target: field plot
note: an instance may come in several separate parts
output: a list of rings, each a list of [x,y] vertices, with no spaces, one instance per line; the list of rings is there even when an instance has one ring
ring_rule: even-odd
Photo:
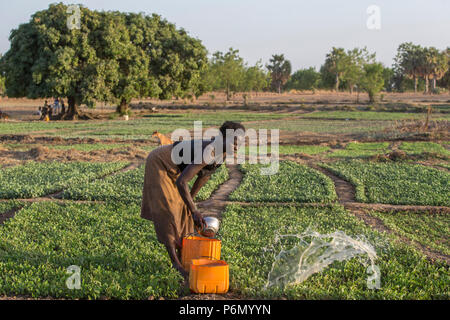
[[[125,143],[121,144],[117,143],[107,144],[99,143],[93,144],[83,143],[81,144],[65,145],[61,145],[49,146],[49,148],[60,150],[69,150],[73,149],[75,150],[87,152],[99,150],[103,150],[120,149],[125,148],[132,145]]]
[[[152,224],[139,217],[140,207],[136,205],[113,203],[105,204],[89,204],[40,202],[32,204],[16,213],[15,217],[0,226],[0,286],[0,295],[29,295],[35,297],[95,298],[146,299],[151,296],[177,297],[180,288],[181,276],[171,267],[170,260],[163,246],[157,240]],[[82,286],[80,290],[69,290],[66,285],[66,280],[71,275],[66,273],[67,268],[72,265],[80,266]]]
[[[267,165],[257,164],[248,164],[240,165],[245,174],[241,184],[230,196],[231,200],[254,202],[329,202],[336,199],[336,195],[333,183],[330,179],[323,174],[306,166],[289,161],[280,161],[280,165],[278,173],[271,175],[261,175],[260,169]]]
[[[423,166],[404,163],[372,163],[359,160],[352,160],[350,161],[342,161],[329,164],[322,164],[323,167],[328,169],[344,179],[352,183],[356,189],[356,197],[358,201],[370,203],[402,204],[419,205],[450,206],[450,174],[440,170]]]
[[[431,263],[421,253],[410,247],[395,241],[386,235],[378,233],[347,212],[341,206],[333,206],[329,208],[269,207],[254,207],[231,205],[225,210],[222,230],[223,238],[223,257],[230,265],[230,286],[245,297],[258,297],[277,298],[285,295],[288,299],[449,299],[448,288],[450,284],[449,270],[447,265],[442,262]],[[335,262],[320,273],[313,275],[302,283],[288,286],[283,289],[275,289],[263,290],[276,253],[265,249],[274,244],[275,234],[301,234],[309,228],[321,233],[329,233],[339,229],[350,236],[363,235],[375,246],[378,257],[376,264],[381,272],[381,289],[373,290],[367,288],[367,266],[362,265],[356,258],[347,261]]]
[[[379,154],[383,154],[387,151],[389,144],[388,142],[362,143],[357,143],[353,142],[348,144],[345,148],[341,150],[337,150],[327,155],[329,157],[343,157],[341,158],[366,157],[371,156]]]
[[[433,214],[425,212],[420,213],[412,212],[393,212],[385,213],[371,212],[370,214],[379,218],[391,229],[399,234],[445,254],[450,256],[450,216],[447,214]]]
[[[315,145],[279,145],[279,151],[278,149],[279,154],[286,155],[304,153],[302,154],[314,155],[324,153],[331,149],[327,146]],[[260,148],[255,146],[247,147],[239,149],[238,153],[243,154],[249,155],[251,154],[256,155],[260,152]],[[270,146],[267,146],[267,154],[271,153],[272,150]]]
[[[190,112],[166,114],[160,113],[140,118],[127,121],[119,120],[101,121],[79,122],[52,121],[47,123],[43,122],[12,122],[3,124],[0,128],[0,134],[22,134],[25,132],[28,134],[44,134],[50,136],[59,136],[69,138],[85,138],[108,139],[114,138],[129,139],[149,139],[155,130],[168,134],[179,128],[193,129],[193,121],[201,121],[204,128],[221,125],[225,119],[232,121],[258,121],[276,119],[287,117],[283,114],[271,113],[258,113],[216,111],[218,112],[199,112],[201,113]]]
[[[425,152],[436,153],[441,154],[446,156],[450,156],[450,151],[449,151],[443,146],[437,143],[429,142],[402,142],[402,143],[399,148],[399,149],[404,151],[408,153],[409,154],[420,154]]]
[[[303,115],[302,117],[307,118],[333,119],[366,120],[391,120],[418,119],[424,119],[425,115],[422,113],[388,112],[361,111],[360,111],[317,111],[319,112],[314,112]],[[435,120],[450,120],[450,114],[442,114],[433,114],[432,118]]]
[[[124,162],[102,163],[74,162],[30,162],[26,164],[5,169],[0,172],[0,181],[2,181],[0,188],[0,198],[6,199],[39,197],[49,193],[55,192],[72,185],[88,181],[94,179],[123,168],[128,163]]]
[[[106,179],[82,183],[64,190],[62,196],[64,199],[83,200],[114,201],[124,202],[128,203],[132,202],[140,204],[142,197],[142,193],[144,178],[144,172],[145,168],[143,164],[139,168],[120,173],[106,178]],[[228,170],[223,164],[211,177],[207,183],[199,192],[195,200],[199,201],[206,200],[218,186],[228,179]],[[192,186],[195,180],[192,180],[189,185]]]

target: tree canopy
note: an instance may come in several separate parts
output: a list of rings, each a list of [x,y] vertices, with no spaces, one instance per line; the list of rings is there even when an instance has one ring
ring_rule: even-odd
[[[140,14],[113,12],[97,12],[80,6],[80,28],[68,28],[67,20],[71,13],[65,4],[51,4],[48,9],[36,12],[29,21],[12,30],[10,37],[11,47],[1,60],[1,69],[6,79],[6,92],[8,96],[36,98],[49,97],[66,97],[69,104],[68,112],[63,117],[73,119],[81,116],[78,106],[84,104],[93,107],[96,101],[107,101],[119,104],[118,111],[125,112],[131,99],[135,97],[152,97],[165,98],[202,94],[200,75],[207,66],[206,50],[199,40],[191,37],[183,29],[179,29],[157,15],[147,16]]]

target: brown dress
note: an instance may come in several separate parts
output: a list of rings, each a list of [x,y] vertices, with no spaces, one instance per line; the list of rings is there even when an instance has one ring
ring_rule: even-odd
[[[189,210],[181,197],[176,185],[176,180],[180,174],[180,170],[177,165],[173,162],[171,156],[173,145],[159,146],[148,155],[146,162],[141,213],[141,217],[153,221],[158,240],[163,244],[168,245],[180,240],[184,236],[194,232],[194,223]]]

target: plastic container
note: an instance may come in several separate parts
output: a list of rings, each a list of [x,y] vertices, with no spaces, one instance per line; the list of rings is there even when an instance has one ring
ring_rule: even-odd
[[[221,240],[217,239],[207,238],[196,236],[188,236],[182,239],[182,253],[181,251],[182,259],[182,264],[185,270],[189,271],[190,264],[192,259],[203,257],[209,257],[213,259],[220,260],[221,248]]]
[[[229,266],[225,261],[206,258],[201,258],[199,259],[192,259],[190,267],[189,278],[190,290],[196,293],[214,293],[219,294],[228,292],[229,286]]]

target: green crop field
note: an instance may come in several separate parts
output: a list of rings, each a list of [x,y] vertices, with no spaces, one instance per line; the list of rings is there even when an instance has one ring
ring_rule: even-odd
[[[15,216],[0,227],[0,290],[0,295],[28,295],[33,297],[98,298],[103,297],[125,299],[137,298],[145,299],[151,296],[177,297],[180,287],[181,276],[171,267],[169,258],[163,246],[157,240],[152,223],[139,217],[140,209],[138,205],[114,202],[107,204],[88,204],[41,202],[31,205],[19,211]],[[69,290],[66,285],[66,279],[71,275],[65,270],[72,265],[78,265],[81,269],[82,286],[80,290]]]
[[[308,118],[333,119],[365,120],[392,120],[415,119],[425,119],[426,115],[423,113],[416,113],[394,112],[385,112],[363,111],[318,111],[303,115],[303,117]],[[433,120],[450,120],[450,115],[446,114],[433,114],[432,117]]]
[[[337,157],[338,158],[347,158],[366,157],[386,153],[388,149],[389,143],[385,142],[377,143],[355,143],[353,142],[348,144],[345,148],[346,149],[336,150],[332,153],[331,153],[326,156],[333,158]]]
[[[445,263],[438,262],[434,264],[430,262],[421,254],[412,248],[394,241],[391,237],[378,233],[338,206],[326,208],[262,207],[241,207],[237,205],[230,205],[226,210],[222,229],[223,239],[223,257],[230,265],[231,288],[247,297],[276,297],[285,296],[289,299],[448,299],[448,288],[450,284],[449,269]],[[378,258],[375,263],[381,270],[381,290],[368,290],[366,283],[367,276],[366,267],[356,259],[334,263],[320,273],[313,275],[301,284],[290,285],[282,289],[263,290],[273,260],[273,252],[264,249],[272,245],[276,234],[300,234],[308,229],[312,229],[320,233],[328,233],[339,230],[350,236],[363,235],[374,245]]]
[[[84,200],[111,201],[127,202],[126,203],[132,202],[140,204],[142,197],[142,193],[144,177],[144,172],[145,166],[141,167],[114,175],[102,180],[88,181],[72,186],[64,191],[62,195],[63,199]],[[211,177],[207,183],[199,192],[195,200],[199,201],[206,200],[218,186],[228,179],[228,170],[223,164]],[[192,180],[189,185],[192,186],[195,180]]]
[[[280,161],[279,172],[272,175],[261,175],[261,169],[267,165],[255,164],[247,164],[240,166],[245,174],[242,183],[230,196],[231,200],[255,202],[329,202],[336,199],[336,195],[333,183],[330,179],[323,174],[311,168],[289,161]]]
[[[70,162],[72,163],[54,162],[40,163],[34,162],[30,162],[26,164],[5,169],[0,172],[0,181],[2,181],[0,188],[0,198],[6,199],[21,198],[29,198],[42,196],[46,194],[58,191],[66,187],[94,179],[123,168],[128,163],[124,162],[104,163]]]
[[[328,169],[350,182],[356,187],[356,199],[361,202],[374,203],[403,204],[420,205],[450,206],[450,174],[440,170],[423,166],[404,163],[371,163],[358,160],[352,160],[350,161],[343,161],[330,164],[322,164],[323,167]]]
[[[278,150],[279,154],[286,155],[301,153],[313,155],[324,153],[331,149],[327,146],[313,145],[279,145]],[[261,152],[259,147],[255,146],[247,147],[239,149],[238,153],[241,154],[251,155],[256,155]],[[271,153],[272,149],[270,145],[266,147],[267,154]]]
[[[450,232],[450,218],[448,214],[434,214],[426,212],[421,213],[411,212],[393,212],[385,213],[373,212],[370,214],[379,218],[391,229],[401,235],[418,242],[423,245],[448,255],[450,255],[450,240],[449,236]]]
[[[402,143],[399,148],[399,149],[404,151],[410,154],[419,154],[425,152],[436,153],[441,154],[446,156],[450,156],[450,151],[449,151],[443,146],[437,143],[429,142],[402,142]]]

